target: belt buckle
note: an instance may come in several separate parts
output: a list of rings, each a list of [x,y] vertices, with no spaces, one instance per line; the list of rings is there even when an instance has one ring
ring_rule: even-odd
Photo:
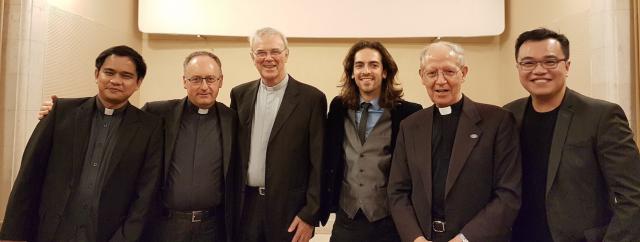
[[[258,190],[258,194],[262,196],[265,196],[266,194],[266,188],[264,187],[259,187]]]
[[[202,220],[203,215],[203,211],[194,211],[190,212],[192,213],[192,218],[191,222],[193,223],[197,222],[201,222]]]
[[[433,220],[432,227],[434,232],[441,233],[445,232],[445,226],[446,222],[444,221],[435,220],[434,222]]]

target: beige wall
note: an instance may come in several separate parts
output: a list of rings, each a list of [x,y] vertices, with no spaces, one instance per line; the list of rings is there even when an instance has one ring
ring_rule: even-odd
[[[108,1],[96,0],[71,1],[65,0],[49,0],[46,31],[47,37],[47,44],[45,54],[43,93],[43,98],[53,94],[63,97],[73,97],[92,96],[96,94],[97,90],[94,78],[94,62],[97,55],[104,49],[117,45],[127,45],[141,51],[141,39],[142,35],[137,29],[137,2],[129,0],[112,0]],[[138,95],[134,94],[132,99],[135,104]]]
[[[113,0],[109,1],[95,0],[72,1],[64,0],[12,0],[6,2],[2,0],[5,14],[3,32],[7,41],[3,41],[2,49],[3,58],[0,75],[0,155],[0,218],[4,217],[5,208],[13,181],[17,175],[23,151],[34,127],[37,123],[36,113],[44,96],[55,94],[64,97],[75,97],[95,95],[97,91],[93,75],[94,71],[93,62],[99,52],[113,45],[125,44],[141,50],[141,33],[137,31],[137,2],[128,0]]]
[[[223,64],[224,82],[218,100],[229,105],[229,92],[233,86],[258,78],[258,74],[250,58],[246,38],[211,38],[205,40],[194,37],[154,36],[146,35],[144,39],[143,53],[151,70],[140,93],[140,102],[173,98],[182,98],[186,93],[182,85],[182,60],[189,52],[200,49],[214,49],[214,53],[221,57]],[[290,39],[290,53],[287,69],[289,73],[297,79],[312,85],[323,91],[329,100],[339,93],[338,85],[342,72],[342,61],[349,48],[356,40],[324,40]],[[501,100],[497,92],[487,94],[485,90],[499,89],[498,74],[495,67],[499,58],[497,37],[487,37],[485,38],[461,39],[467,49],[467,60],[471,68],[465,87],[468,95],[480,101],[499,103]],[[425,43],[432,41],[432,39],[419,39],[417,40],[382,40],[399,65],[399,78],[404,87],[406,99],[425,104],[430,104],[424,88],[420,83],[417,72],[419,53]]]
[[[128,0],[88,0],[82,1],[48,0],[46,16],[47,20],[42,32],[46,35],[47,45],[41,54],[44,58],[44,65],[34,67],[33,72],[40,72],[44,77],[41,96],[56,94],[63,97],[76,97],[96,94],[93,78],[93,61],[99,51],[116,44],[127,44],[141,51],[149,67],[149,72],[137,97],[132,101],[139,106],[149,101],[183,97],[185,93],[181,83],[181,62],[189,52],[202,49],[211,49],[223,59],[224,83],[218,100],[229,105],[229,92],[234,86],[257,78],[258,74],[252,64],[246,38],[220,38],[210,37],[151,35],[142,34],[137,31],[137,2]],[[591,27],[597,19],[593,17],[593,9],[609,0],[540,0],[536,1],[520,0],[506,0],[506,27],[503,35],[491,37],[447,39],[464,45],[470,72],[462,90],[470,97],[478,101],[501,105],[515,98],[525,95],[517,79],[513,49],[514,42],[520,32],[533,28],[543,26],[565,33],[572,42],[571,67],[569,86],[588,95],[592,94],[591,76],[593,71],[590,47],[594,40],[602,37],[603,33]],[[296,78],[319,88],[330,99],[338,93],[337,85],[342,73],[341,63],[348,49],[355,39],[291,39],[288,71]],[[430,106],[425,90],[420,84],[417,73],[419,52],[426,43],[431,42],[434,38],[416,38],[412,39],[381,39],[399,64],[399,78],[404,87],[406,99]],[[8,176],[16,175],[18,165],[4,159],[0,165],[1,182],[0,187],[0,214],[3,214],[10,187]],[[8,84],[3,82],[0,86],[0,97],[6,97]],[[0,127],[0,134],[14,131],[8,126],[4,125]],[[28,123],[35,125],[34,110],[30,110]],[[442,23],[415,23],[425,28],[437,24],[446,24],[444,19]],[[23,145],[12,148],[12,152],[23,152]],[[6,124],[7,117],[0,116],[0,124]],[[630,0],[613,0],[623,2]]]
[[[461,43],[465,49],[467,62],[470,67],[469,75],[463,87],[464,93],[478,101],[501,105],[526,94],[520,86],[516,72],[513,46],[518,35],[523,31],[543,26],[565,33],[572,42],[571,53],[572,64],[570,77],[568,82],[571,87],[588,95],[591,94],[590,79],[590,58],[588,49],[591,36],[589,32],[589,11],[591,6],[589,1],[579,0],[556,1],[552,0],[530,1],[507,1],[506,8],[507,24],[504,34],[496,37],[462,38],[445,39],[451,41]],[[201,49],[212,49],[223,61],[224,85],[217,99],[229,105],[229,92],[233,86],[258,78],[258,74],[252,64],[246,38],[219,38],[213,37],[199,38],[192,36],[143,35],[143,52],[151,71],[140,93],[140,102],[184,97],[186,93],[181,84],[181,62],[189,52]],[[357,39],[334,39],[324,40],[302,39],[289,39],[290,55],[287,67],[290,74],[302,81],[317,87],[324,92],[329,100],[339,92],[337,86],[342,72],[341,62],[349,48]],[[399,66],[399,78],[405,90],[405,99],[427,105],[431,104],[417,74],[419,52],[424,45],[435,40],[432,38],[405,39],[380,39],[394,57]],[[430,23],[425,23],[423,27],[428,27]]]

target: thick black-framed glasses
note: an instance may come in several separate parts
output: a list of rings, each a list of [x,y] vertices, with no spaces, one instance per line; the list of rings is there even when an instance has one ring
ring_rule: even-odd
[[[563,59],[547,59],[539,61],[531,60],[524,60],[517,63],[521,70],[526,71],[531,71],[535,69],[538,65],[539,64],[545,69],[553,69],[557,68],[559,63],[563,61],[567,61],[569,60],[565,58]]]

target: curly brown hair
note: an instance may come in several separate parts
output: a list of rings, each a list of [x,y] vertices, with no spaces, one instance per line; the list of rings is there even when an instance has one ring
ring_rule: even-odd
[[[345,106],[351,109],[356,109],[359,107],[360,93],[355,81],[352,77],[354,72],[355,56],[357,52],[363,49],[372,49],[377,51],[381,56],[381,60],[383,69],[386,73],[386,78],[382,79],[381,92],[379,100],[379,105],[384,108],[394,108],[398,101],[400,101],[403,95],[402,87],[397,82],[395,77],[398,71],[397,65],[393,58],[384,46],[379,41],[373,41],[361,40],[353,45],[348,52],[343,62],[344,72],[340,82],[341,91],[340,95]]]

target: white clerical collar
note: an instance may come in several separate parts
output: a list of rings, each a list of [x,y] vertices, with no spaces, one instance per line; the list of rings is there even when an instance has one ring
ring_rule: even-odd
[[[209,113],[209,109],[203,108],[198,108],[198,114],[205,114]]]
[[[105,107],[104,110],[104,115],[110,116],[113,115],[114,111],[115,111],[114,109],[110,109]]]
[[[438,110],[440,114],[441,115],[448,115],[452,113],[452,109],[451,106],[446,106],[448,107],[439,108],[438,106]]]
[[[271,87],[268,86],[264,84],[264,82],[261,78],[260,85],[267,91],[277,91],[285,87],[286,87],[287,84],[289,79],[289,75],[287,74],[286,74],[283,80],[277,84]]]
[[[198,108],[198,114],[203,114],[201,115],[208,114],[209,110],[209,109]]]

